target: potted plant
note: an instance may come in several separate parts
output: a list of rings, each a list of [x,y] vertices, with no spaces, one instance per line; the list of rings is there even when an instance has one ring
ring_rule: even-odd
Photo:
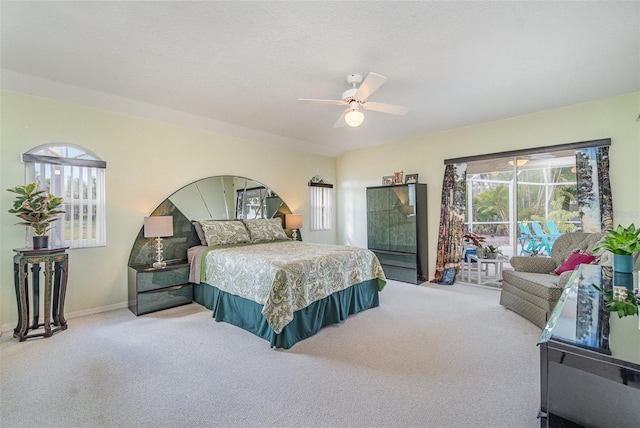
[[[470,242],[477,248],[482,247],[483,242],[484,243],[486,238],[482,236],[475,233],[464,234],[463,238],[469,242]]]
[[[479,258],[485,258],[485,253],[484,249],[483,244],[486,238],[473,232],[474,233],[465,234],[463,237],[467,242],[471,242],[476,249],[476,256]]]
[[[45,191],[37,189],[37,183],[30,183],[23,186],[18,186],[6,190],[17,194],[17,195],[12,207],[8,212],[14,214],[23,220],[17,224],[34,228],[33,249],[48,248],[48,232],[51,228],[51,224],[59,218],[56,216],[66,212],[57,208],[63,203],[62,197],[57,197]]]
[[[609,250],[614,256],[614,271],[624,273],[631,273],[633,270],[633,254],[640,250],[640,243],[639,238],[640,232],[640,228],[637,229],[633,223],[625,229],[622,225],[618,225],[616,229],[607,230],[600,244],[593,251],[595,252],[601,249]]]
[[[608,312],[616,312],[619,318],[628,316],[639,315],[640,295],[637,297],[629,290],[625,287],[615,287],[611,290],[606,291],[602,289],[594,284],[591,285],[602,294],[605,304],[603,309]]]
[[[497,249],[499,248],[492,245],[488,245],[485,249],[485,254],[486,258],[491,259],[495,259],[499,253],[500,254],[501,254],[501,250]]]

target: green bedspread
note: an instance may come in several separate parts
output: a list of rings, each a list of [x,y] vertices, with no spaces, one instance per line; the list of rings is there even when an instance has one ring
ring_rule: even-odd
[[[370,279],[378,278],[378,290],[382,290],[387,281],[377,257],[369,250],[355,247],[307,243],[296,241],[277,241],[273,242],[227,247],[214,247],[207,250],[202,257],[201,281],[214,286],[225,292],[251,300],[264,306],[262,312],[274,332],[279,333],[293,318],[294,312],[303,308],[336,292]]]

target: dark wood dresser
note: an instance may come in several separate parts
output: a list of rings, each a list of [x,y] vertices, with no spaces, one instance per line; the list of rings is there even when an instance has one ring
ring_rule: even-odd
[[[382,266],[387,278],[417,284],[426,281],[428,275],[427,210],[427,184],[406,184],[399,185],[372,187],[367,188],[367,226],[368,248],[376,254]]]
[[[542,427],[635,427],[640,427],[640,328],[638,316],[628,316],[620,318],[617,314],[604,311],[602,296],[592,285],[609,290],[614,283],[612,269],[593,265],[580,265],[569,281],[539,340],[540,354],[541,393],[540,418]]]

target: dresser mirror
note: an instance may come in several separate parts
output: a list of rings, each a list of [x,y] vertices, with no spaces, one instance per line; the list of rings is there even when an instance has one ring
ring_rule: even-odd
[[[209,219],[222,220],[268,218],[281,217],[284,221],[284,215],[291,212],[287,205],[273,190],[259,182],[244,177],[225,175],[205,178],[186,185],[166,198],[150,215],[155,216],[172,216],[174,235],[163,239],[165,261],[183,261],[187,259],[187,249],[195,245],[201,245],[192,222]],[[137,266],[151,263],[155,252],[153,239],[144,238],[143,228],[141,228],[136,239],[129,258],[129,266]]]

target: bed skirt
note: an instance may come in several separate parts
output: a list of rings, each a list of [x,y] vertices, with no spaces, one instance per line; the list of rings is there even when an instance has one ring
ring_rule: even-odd
[[[213,318],[217,321],[222,321],[239,327],[269,341],[271,347],[288,349],[298,342],[315,334],[324,326],[341,322],[351,315],[379,305],[378,286],[378,279],[372,279],[349,287],[324,298],[294,313],[294,318],[280,333],[276,334],[261,313],[263,306],[250,300],[224,292],[213,286],[202,283],[193,285],[194,301],[213,311]]]

